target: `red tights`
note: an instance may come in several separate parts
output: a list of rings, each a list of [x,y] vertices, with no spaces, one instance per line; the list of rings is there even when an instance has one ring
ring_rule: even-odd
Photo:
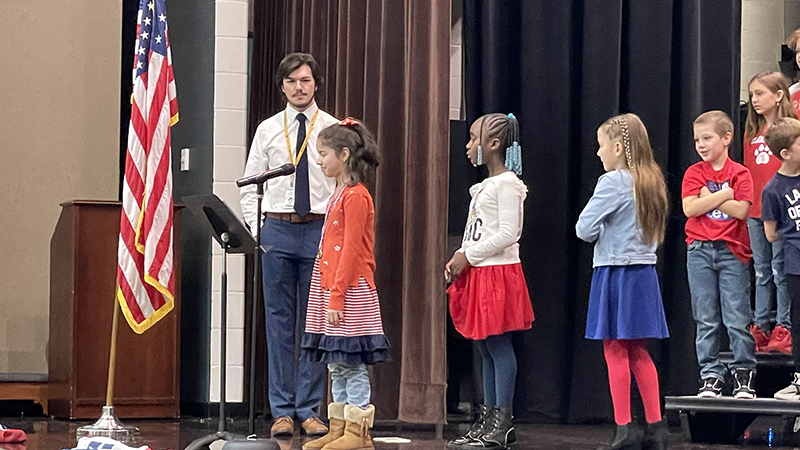
[[[651,424],[661,420],[661,412],[659,388],[657,371],[647,349],[645,340],[640,339],[636,340],[603,340],[604,353],[608,368],[609,382],[615,418],[615,422],[621,426],[631,422],[631,402],[630,398],[631,372],[633,372],[643,403],[646,421]]]

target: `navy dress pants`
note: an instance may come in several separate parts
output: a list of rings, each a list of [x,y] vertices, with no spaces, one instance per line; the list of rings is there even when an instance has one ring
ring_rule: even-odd
[[[299,360],[299,344],[305,328],[305,320],[312,270],[321,237],[323,221],[317,220],[304,223],[293,223],[267,217],[262,229],[262,245],[269,250],[262,257],[262,273],[266,318],[269,387],[268,391],[272,417],[288,416],[301,421],[318,416],[318,408],[324,395],[326,368],[324,364]]]

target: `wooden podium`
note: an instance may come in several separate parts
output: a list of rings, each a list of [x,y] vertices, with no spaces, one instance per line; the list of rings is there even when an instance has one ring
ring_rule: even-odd
[[[112,318],[115,297],[118,243],[121,208],[120,202],[76,200],[64,203],[50,246],[49,412],[59,419],[95,419],[99,417],[105,404]],[[142,335],[134,333],[120,314],[114,404],[118,418],[177,418],[179,414],[180,303],[181,207],[174,207],[175,308]]]

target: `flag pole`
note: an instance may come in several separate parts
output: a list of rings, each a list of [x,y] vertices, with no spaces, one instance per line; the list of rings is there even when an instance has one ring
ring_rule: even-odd
[[[108,377],[106,401],[106,406],[113,407],[113,395],[115,384],[115,371],[116,357],[119,316],[119,311],[120,309],[117,301],[114,301],[111,340],[109,362]]]
[[[109,365],[106,404],[102,409],[102,416],[93,424],[80,427],[76,432],[76,436],[78,440],[84,437],[107,437],[116,440],[125,444],[133,443],[138,435],[140,430],[136,427],[123,425],[116,417],[113,402],[113,396],[115,381],[115,369],[118,335],[119,313],[120,307],[116,298],[114,298],[113,305],[113,313],[109,360]]]

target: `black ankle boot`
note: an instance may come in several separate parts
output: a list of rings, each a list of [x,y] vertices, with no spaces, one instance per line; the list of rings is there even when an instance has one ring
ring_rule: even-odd
[[[599,447],[598,450],[642,450],[642,432],[631,422],[625,425],[617,425],[615,436],[611,443]]]
[[[511,407],[505,407],[501,408],[494,408],[487,422],[485,432],[476,439],[470,441],[467,446],[473,449],[480,448],[485,448],[500,449],[507,448],[516,443],[515,431],[512,422],[513,416]]]
[[[475,417],[472,425],[469,431],[464,435],[448,442],[448,446],[457,446],[464,445],[480,436],[485,430],[487,422],[493,409],[493,406],[485,405],[481,404],[476,406],[474,413]]]
[[[666,450],[668,446],[669,434],[668,425],[665,419],[655,423],[648,423],[645,432],[642,444],[642,450]]]

